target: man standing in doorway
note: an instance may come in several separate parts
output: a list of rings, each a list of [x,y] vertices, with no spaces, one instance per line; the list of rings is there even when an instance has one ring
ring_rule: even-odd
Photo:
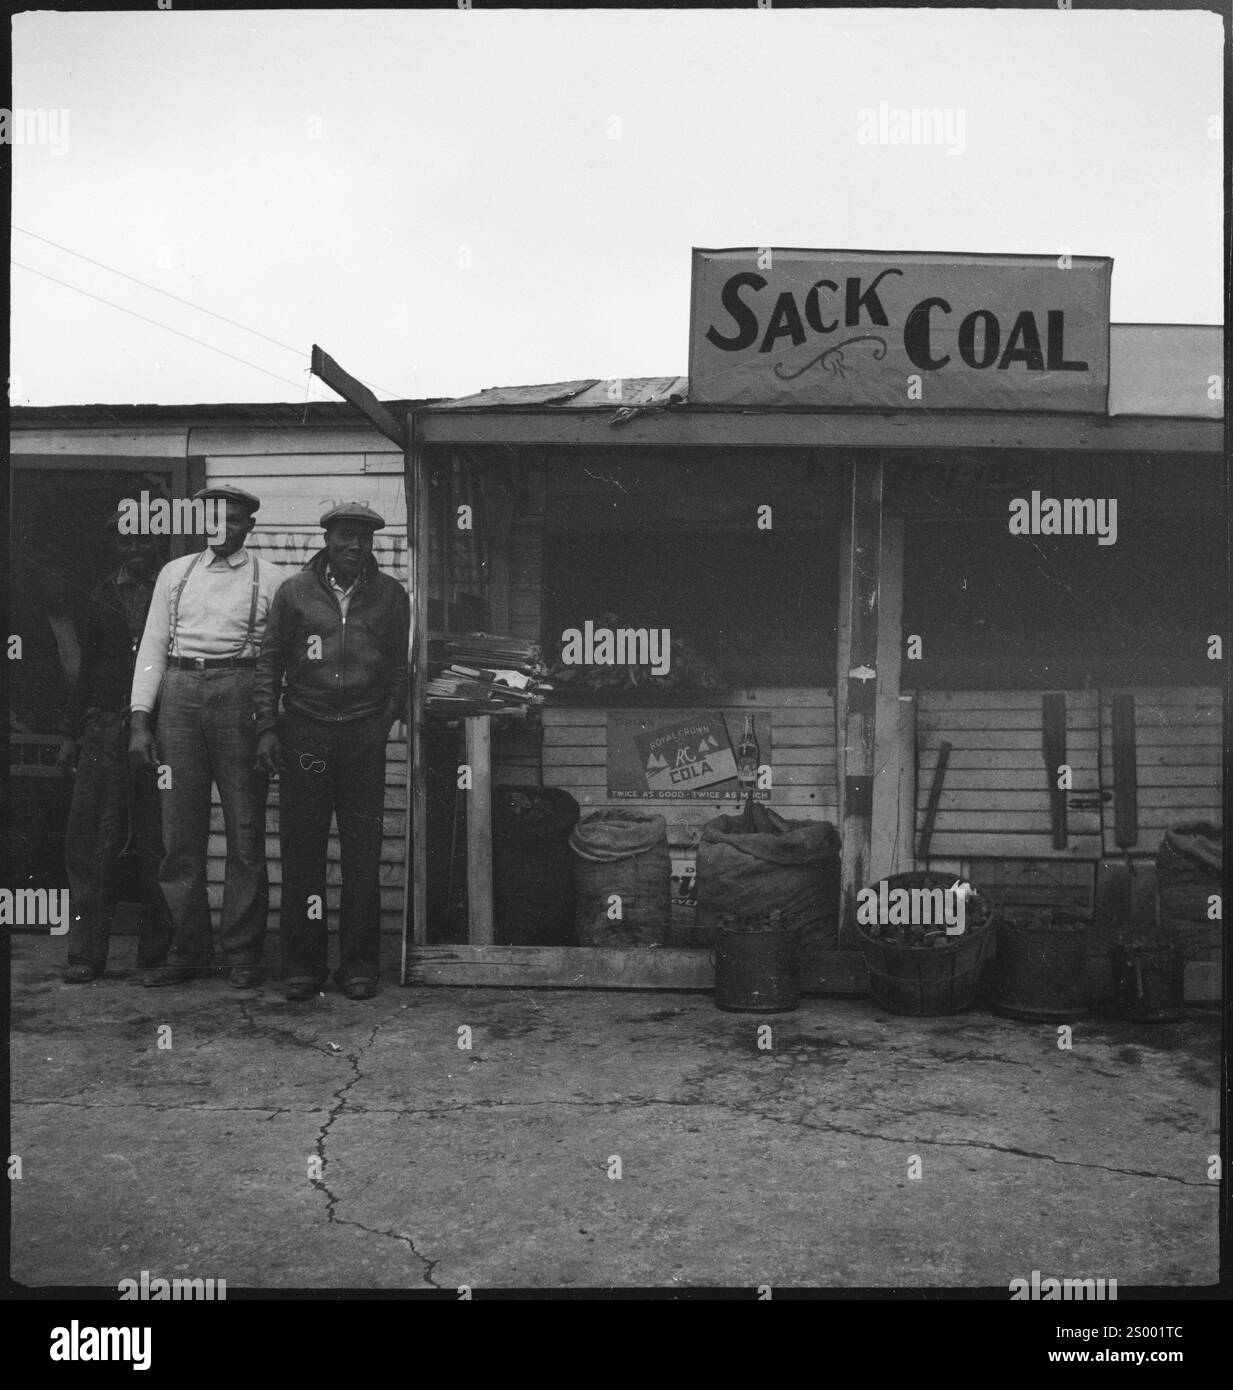
[[[137,855],[142,908],[137,953],[139,971],[162,966],[171,940],[171,924],[157,875],[163,854],[158,796],[151,768],[131,771],[128,763],[129,723],[128,709],[135,661],[160,564],[161,540],[146,534],[119,534],[119,510],[105,524],[115,537],[119,567],[90,594],[80,674],[69,696],[56,765],[75,778],[65,841],[65,862],[69,881],[72,918],[68,941],[68,964],[61,978],[67,983],[86,983],[104,974],[116,901],[117,862],[128,844]]]
[[[219,939],[231,986],[245,990],[261,983],[260,963],[268,912],[268,878],[265,855],[266,774],[257,767],[252,697],[257,654],[282,574],[244,546],[261,502],[255,496],[232,487],[212,487],[194,493],[194,500],[220,499],[226,507],[226,533],[222,542],[168,563],[157,579],[133,679],[130,757],[137,767],[158,767],[165,854],[159,877],[173,921],[174,935],[167,967],[153,973],[146,983],[157,985],[184,983],[212,969],[213,945],[206,883],[212,783],[218,787],[225,825],[227,853]],[[157,741],[152,723],[157,702]]]
[[[350,1000],[373,997],[379,972],[380,924],[379,868],[383,831],[386,748],[391,723],[406,716],[409,601],[403,585],[380,571],[373,555],[373,533],[385,526],[384,518],[361,503],[348,503],[324,514],[325,546],[301,572],[289,578],[275,597],[261,650],[255,687],[259,762],[266,771],[280,774],[280,839],[283,873],[280,933],[284,985],[288,1001],[310,999],[327,980],[328,939],[326,915],[327,851],[331,818],[337,814],[342,876],[337,983]]]

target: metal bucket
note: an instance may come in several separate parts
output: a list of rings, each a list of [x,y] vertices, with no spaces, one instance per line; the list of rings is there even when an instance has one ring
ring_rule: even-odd
[[[1137,1021],[1166,1022],[1180,1019],[1184,1013],[1184,982],[1185,952],[1175,945],[1174,944],[1114,945],[1109,950],[1117,1007],[1123,1017]]]
[[[716,935],[714,951],[715,977],[714,999],[718,1008],[730,1011],[769,1013],[795,1010],[799,1006],[800,994],[797,932],[793,930],[773,930],[735,931],[720,927]]]
[[[990,1004],[995,1012],[1008,1017],[1042,1021],[1069,1020],[1087,1015],[1085,992],[1087,922],[1058,914],[1044,920],[1031,921],[999,920],[997,927],[997,952],[994,964],[995,992]]]

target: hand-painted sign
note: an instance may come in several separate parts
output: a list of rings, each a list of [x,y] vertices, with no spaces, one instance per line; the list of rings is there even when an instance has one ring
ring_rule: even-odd
[[[693,251],[689,384],[690,402],[838,407],[1035,410],[1106,413],[1108,396],[1109,304],[1112,265],[1110,258],[791,250],[747,248]]]
[[[742,796],[738,783],[733,735],[721,711],[644,710],[608,712],[607,775],[608,799],[668,800],[680,799],[739,800]],[[757,729],[761,764],[770,765],[771,729],[769,712],[757,711]],[[755,790],[755,799],[764,801],[770,798],[770,789]],[[736,716],[735,735],[740,736],[740,718]]]

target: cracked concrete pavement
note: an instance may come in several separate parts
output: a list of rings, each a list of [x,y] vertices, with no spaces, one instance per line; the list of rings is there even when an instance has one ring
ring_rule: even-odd
[[[751,1286],[862,1287],[1005,1287],[1017,1276],[1114,1277],[1120,1285],[1206,1286],[1217,1279],[1217,1184],[1208,1179],[1208,1156],[1218,1151],[1219,1017],[1196,1009],[1175,1025],[1076,1020],[1071,1050],[1060,1050],[1056,1026],[1013,1022],[980,1011],[945,1019],[902,1019],[861,1000],[807,999],[795,1013],[771,1016],[721,1013],[706,994],[487,989],[402,989],[395,985],[397,941],[386,939],[387,979],[375,1000],[351,1003],[331,989],[308,1004],[286,1004],[277,985],[241,994],[217,980],[162,991],[130,988],[131,939],[115,942],[115,974],[84,987],[61,984],[62,941],[12,936],[12,1148],[24,1167],[12,1190],[11,1277],[28,1286],[104,1286],[137,1276],[226,1278],[229,1290]],[[759,1048],[759,1027],[770,1027],[772,1048]],[[470,1051],[459,1048],[461,1026],[472,1029]]]

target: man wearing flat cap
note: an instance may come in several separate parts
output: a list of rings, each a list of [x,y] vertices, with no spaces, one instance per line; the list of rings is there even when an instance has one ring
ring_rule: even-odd
[[[163,850],[159,826],[160,808],[152,769],[130,772],[128,760],[130,692],[136,656],[162,558],[163,542],[153,535],[120,533],[118,509],[105,524],[114,537],[118,567],[90,593],[79,674],[69,694],[56,765],[75,779],[64,844],[72,914],[68,942],[68,962],[61,978],[67,983],[85,983],[104,975],[117,896],[118,862],[127,849],[137,857],[142,906],[137,951],[138,970],[162,966],[171,941],[171,924],[158,876]]]
[[[284,986],[289,1001],[313,998],[328,978],[328,942],[326,913],[327,851],[331,819],[337,816],[341,852],[341,897],[339,919],[339,964],[333,978],[349,999],[367,999],[375,993],[379,969],[380,925],[379,867],[383,830],[386,748],[390,726],[406,712],[409,603],[404,586],[377,568],[372,539],[385,520],[362,503],[347,503],[322,515],[326,546],[299,573],[287,579],[276,595],[262,644],[254,689],[259,763],[280,778],[280,838],[283,874],[280,933]]]
[[[268,880],[265,853],[265,808],[268,778],[257,765],[252,697],[257,655],[282,574],[245,546],[261,501],[251,494],[231,487],[210,487],[193,494],[195,500],[224,502],[227,528],[222,540],[167,564],[158,576],[136,663],[131,693],[132,725],[130,760],[138,767],[158,767],[165,854],[159,877],[173,922],[174,935],[167,967],[152,974],[147,984],[179,984],[209,974],[214,954],[207,886],[207,865],[212,783],[218,787],[226,833],[226,867],[219,936],[222,959],[234,988],[257,987],[268,912]]]

